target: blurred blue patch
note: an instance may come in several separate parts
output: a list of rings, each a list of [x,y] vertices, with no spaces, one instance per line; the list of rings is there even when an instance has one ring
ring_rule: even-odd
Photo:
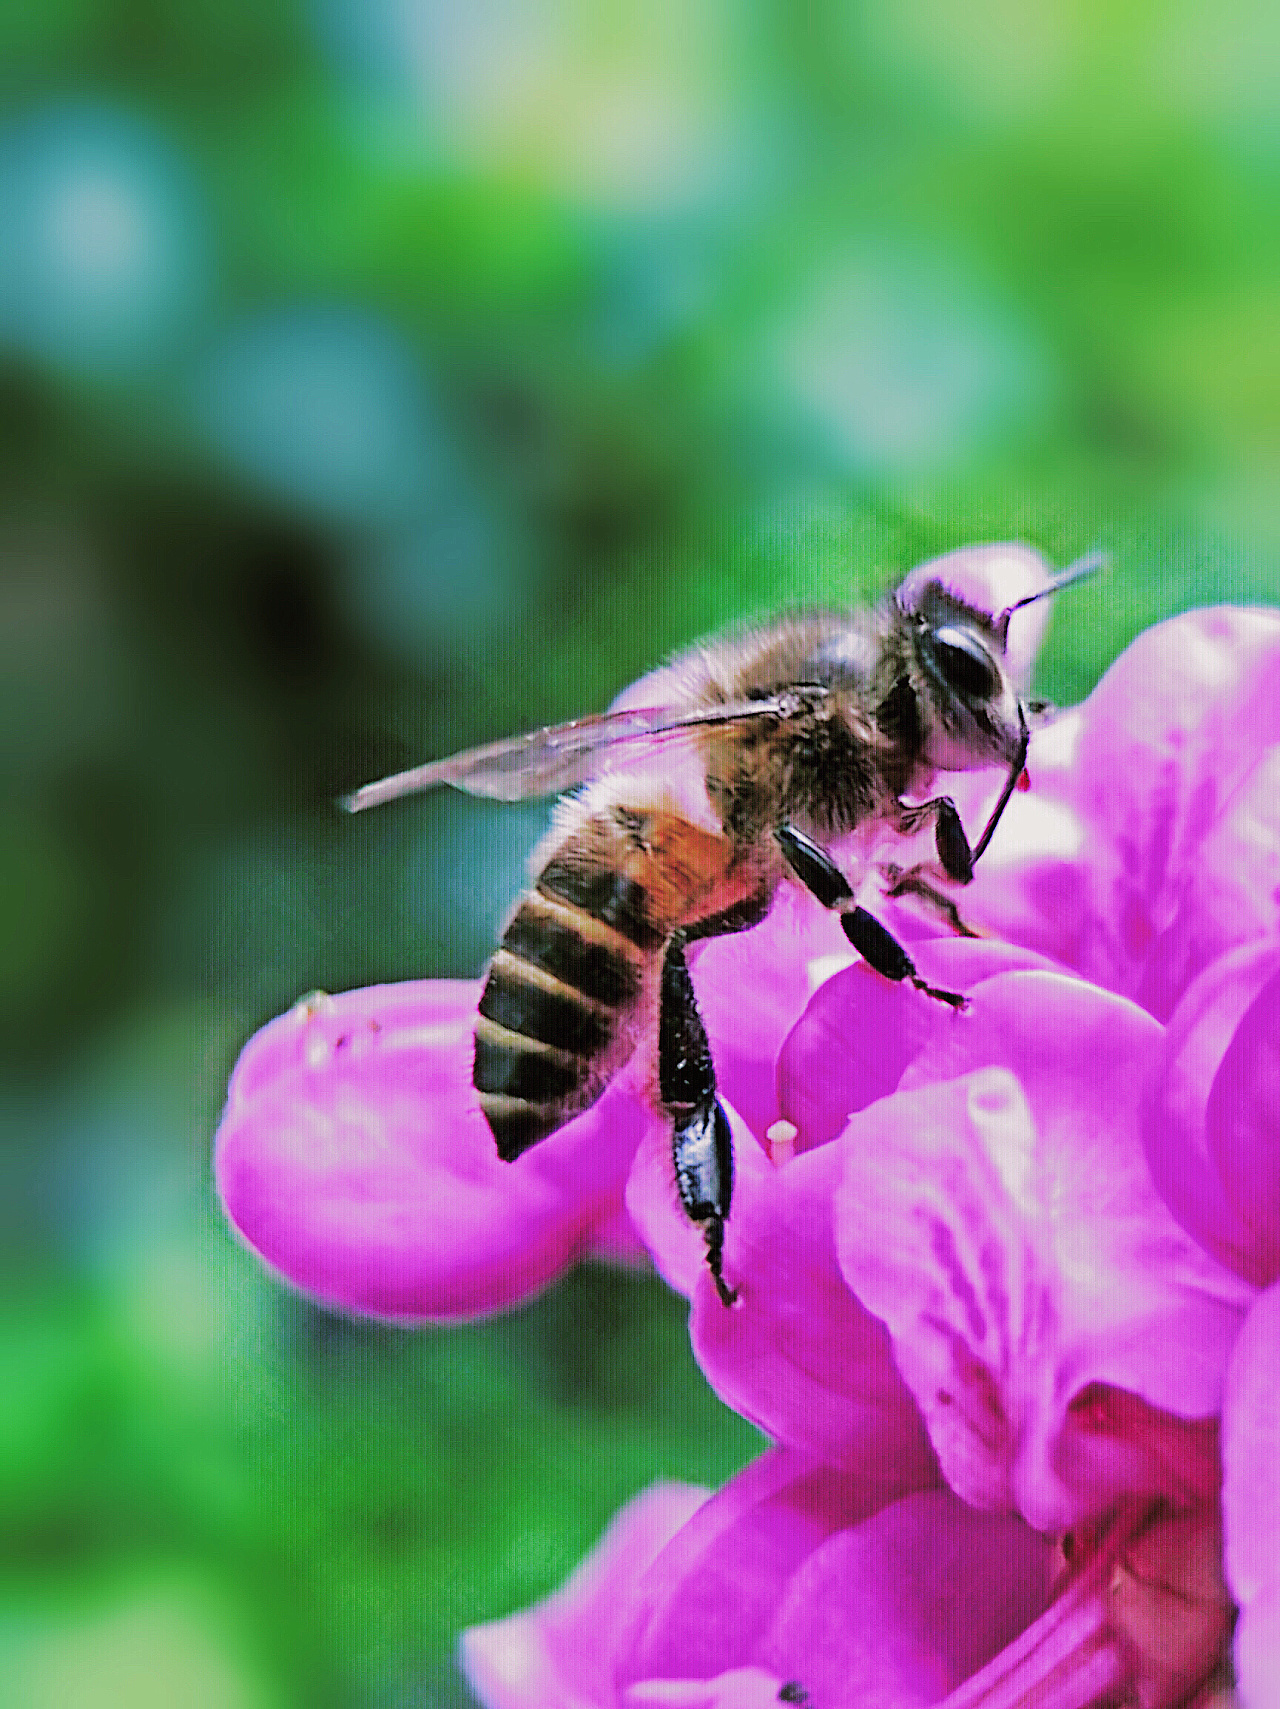
[[[778,378],[800,414],[841,464],[871,474],[933,471],[964,462],[1022,426],[1046,404],[1050,383],[1048,359],[1013,309],[979,289],[949,258],[915,253],[874,250],[833,267],[798,298],[776,348]]]
[[[519,622],[529,608],[534,585],[527,541],[466,483],[459,480],[433,511],[411,525],[373,543],[344,562],[340,571],[346,607],[361,628],[386,650],[422,668],[445,656],[453,659],[477,652],[483,655],[495,628]]]
[[[329,523],[359,528],[400,525],[419,516],[439,491],[449,460],[414,351],[395,331],[370,314],[348,308],[307,305],[278,312],[235,329],[210,363],[196,399],[197,415],[218,452],[236,472],[260,488]]]
[[[601,298],[594,327],[594,345],[606,363],[622,372],[642,367],[674,340],[696,328],[710,316],[716,307],[718,244],[720,236],[705,217],[696,223],[679,220],[635,222],[625,231],[616,233],[602,283]]]
[[[209,253],[201,196],[170,140],[141,121],[106,108],[66,104],[48,108],[8,127],[0,136],[0,339],[60,367],[110,376],[162,361],[195,323],[207,294]]]
[[[421,808],[420,833],[408,841],[401,890],[405,911],[420,931],[437,933],[442,972],[462,976],[476,974],[492,954],[504,919],[528,881],[528,858],[550,824],[552,804],[542,801],[503,805],[480,801],[447,790],[428,799]]]
[[[388,95],[407,97],[421,118],[448,131],[468,117],[473,120],[498,105],[505,90],[509,100],[564,50],[571,36],[559,7],[544,0],[477,0],[466,8],[441,0],[315,0],[312,11],[319,40],[342,70],[386,99]]]

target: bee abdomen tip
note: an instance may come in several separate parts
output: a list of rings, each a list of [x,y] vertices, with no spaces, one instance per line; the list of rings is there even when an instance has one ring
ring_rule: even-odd
[[[549,1108],[524,1099],[498,1094],[482,1093],[480,1099],[481,1108],[494,1138],[499,1157],[505,1162],[513,1162],[525,1151],[553,1132],[562,1124],[564,1117],[558,1105]]]

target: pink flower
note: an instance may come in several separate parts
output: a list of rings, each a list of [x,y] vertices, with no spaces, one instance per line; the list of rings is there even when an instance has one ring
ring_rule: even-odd
[[[534,1293],[579,1258],[593,1255],[634,1262],[646,1255],[624,1206],[624,1191],[642,1135],[663,1146],[665,1130],[636,1084],[642,1076],[620,1075],[598,1104],[511,1164],[500,1161],[471,1087],[471,1054],[479,982],[417,981],[307,998],[252,1037],[232,1076],[216,1148],[216,1176],[228,1217],[263,1258],[296,1286],[331,1306],[392,1318],[451,1320],[503,1309]],[[782,907],[768,930],[707,946],[696,976],[712,1035],[733,1039],[719,1059],[725,1093],[765,1125],[774,1115],[773,1065],[779,1046],[810,994],[806,965],[845,944],[834,919],[816,912],[803,921]],[[701,1245],[693,1238],[694,1268],[701,1264]]]
[[[382,1316],[445,1319],[475,1315],[533,1292],[578,1258],[594,1251],[632,1256],[640,1250],[620,1211],[622,1190],[645,1113],[637,1101],[612,1092],[593,1110],[514,1165],[502,1164],[469,1087],[477,982],[421,981],[307,999],[254,1035],[235,1068],[217,1142],[217,1176],[227,1213],[266,1261],[297,1285],[327,1304]]]
[[[1227,1377],[1249,1392],[1226,1417],[1249,1446],[1227,1452],[1227,1481],[1256,1472],[1273,1497],[1278,1362],[1260,1350],[1238,1375],[1249,1334],[1232,1350],[1254,1293],[1187,1238],[1154,1190],[1143,1159],[1143,1125],[1166,1043],[1160,1025],[1128,1001],[1057,973],[1000,970],[998,946],[936,943],[921,951],[930,978],[963,956],[992,955],[997,970],[972,984],[970,1016],[932,1010],[895,1091],[868,1100],[838,1136],[777,1167],[750,1151],[744,1199],[731,1222],[729,1251],[743,1300],[726,1313],[707,1280],[696,1282],[692,1328],[699,1361],[720,1393],[782,1443],[692,1513],[684,1491],[666,1530],[631,1549],[629,1508],[586,1569],[547,1604],[467,1634],[463,1656],[475,1690],[490,1709],[666,1704],[748,1709],[797,1684],[816,1709],[883,1705],[1109,1705],[1131,1691],[1155,1706],[1187,1702],[1214,1670],[1228,1641],[1231,1609],[1221,1576],[1217,1418]],[[1228,1504],[1228,1566],[1265,1671],[1275,1638],[1277,1505],[1260,1515],[1247,1504],[1235,1523]],[[784,1099],[789,1063],[811,1061],[809,1032],[859,1031],[884,988],[858,967],[824,984],[783,1053]],[[1253,1690],[1246,1650],[1237,1654],[1249,1708],[1275,1700]],[[674,1213],[656,1192],[639,1209],[657,1222]]]
[[[1222,1414],[1226,1578],[1240,1611],[1234,1651],[1242,1698],[1248,1709],[1271,1709],[1280,1704],[1280,1145],[1280,942],[1275,937],[1222,956],[1193,983],[1172,1017],[1144,1106],[1145,1143],[1153,1175],[1181,1222],[1226,1265],[1261,1289],[1230,1356]]]
[[[854,1706],[932,1704],[976,1670],[1040,1613],[1048,1600],[1053,1551],[1017,1518],[980,1514],[939,1486],[928,1458],[874,1461],[857,1476],[781,1447],[765,1454],[711,1498],[681,1486],[657,1486],[624,1508],[596,1551],[561,1591],[537,1608],[466,1634],[463,1662],[477,1694],[490,1709],[585,1709],[607,1704],[758,1709],[786,1700]],[[954,1593],[959,1577],[968,1587],[963,1604]]]
[[[1228,950],[1280,932],[1280,695],[1275,688],[1280,655],[1280,612],[1220,607],[1180,615],[1143,633],[1116,662],[1084,703],[1033,734],[1028,766],[1032,789],[1014,797],[962,903],[965,914],[999,937],[1034,948],[1167,1020],[1192,979]]]
[[[1229,1370],[1223,1420],[1224,1488],[1222,1497],[1227,1579],[1240,1612],[1233,1649],[1242,1702],[1250,1709],[1275,1709],[1280,1702],[1280,1478],[1280,1285],[1274,1284],[1256,1301],[1239,1337]]]
[[[692,1344],[711,1385],[778,1445],[714,1496],[664,1485],[631,1503],[571,1583],[541,1606],[467,1635],[463,1654],[476,1691],[492,1709],[663,1704],[747,1709],[806,1693],[815,1709],[943,1703],[954,1709],[1191,1703],[1218,1666],[1238,1606],[1235,1664],[1246,1709],[1280,1706],[1280,1310],[1280,1121],[1279,617],[1224,609],[1176,619],[1139,638],[1082,706],[1034,737],[1030,795],[1016,797],[960,909],[992,938],[919,940],[911,950],[929,982],[969,994],[961,1015],[847,962],[832,920],[800,898],[753,932],[704,946],[694,970],[733,1126],[738,1176],[724,1259],[740,1303],[723,1309],[671,1186],[668,1133],[625,1073],[595,1108],[511,1165],[499,1164],[469,1092],[470,986],[394,985],[305,1005],[252,1040],[235,1074],[219,1144],[219,1180],[230,1216],[276,1269],[329,1303],[398,1317],[458,1317],[514,1303],[583,1253],[647,1254],[690,1299]],[[966,822],[980,822],[987,779],[957,788]]]
[[[644,1253],[624,1206],[625,1184],[642,1135],[651,1136],[641,1161],[667,1179],[666,1139],[636,1076],[621,1075],[600,1103],[510,1165],[499,1162],[471,1089],[470,1041],[479,985],[442,981],[409,983],[305,999],[250,1040],[233,1075],[217,1145],[217,1180],[229,1218],[265,1259],[296,1285],[331,1305],[392,1317],[451,1319],[502,1309],[535,1292],[576,1259],[593,1254],[635,1259]],[[695,947],[694,981],[716,1053],[721,1088],[739,1115],[761,1137],[778,1114],[775,1059],[823,972],[852,958],[837,921],[801,895],[787,895],[760,929]],[[960,595],[985,600],[994,611],[1043,585],[1047,573],[1038,555],[1018,546],[971,548],[936,562]],[[668,1280],[688,1292],[701,1266],[702,1241],[685,1225],[648,1249]],[[1025,670],[1043,629],[1046,607],[1033,605],[1013,618],[1009,645]],[[670,672],[660,669],[626,691],[617,705],[664,704],[677,690]],[[674,787],[702,791],[689,754],[676,749]]]

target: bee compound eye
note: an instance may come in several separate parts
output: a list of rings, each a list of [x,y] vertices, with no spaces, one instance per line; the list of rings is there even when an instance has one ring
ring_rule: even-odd
[[[938,669],[949,686],[970,699],[983,700],[993,698],[999,688],[999,676],[989,654],[979,639],[966,629],[956,626],[945,626],[934,631],[930,637],[930,647]]]

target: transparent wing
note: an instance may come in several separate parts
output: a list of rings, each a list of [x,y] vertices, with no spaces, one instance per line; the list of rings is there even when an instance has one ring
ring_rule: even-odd
[[[405,795],[448,785],[479,796],[508,801],[561,792],[591,778],[598,768],[598,756],[615,744],[672,735],[689,730],[763,716],[788,716],[797,709],[801,696],[791,690],[766,699],[740,700],[697,709],[666,707],[626,709],[586,717],[495,742],[417,767],[369,784],[342,798],[341,805],[353,813]],[[803,695],[810,699],[822,691],[806,688]]]

